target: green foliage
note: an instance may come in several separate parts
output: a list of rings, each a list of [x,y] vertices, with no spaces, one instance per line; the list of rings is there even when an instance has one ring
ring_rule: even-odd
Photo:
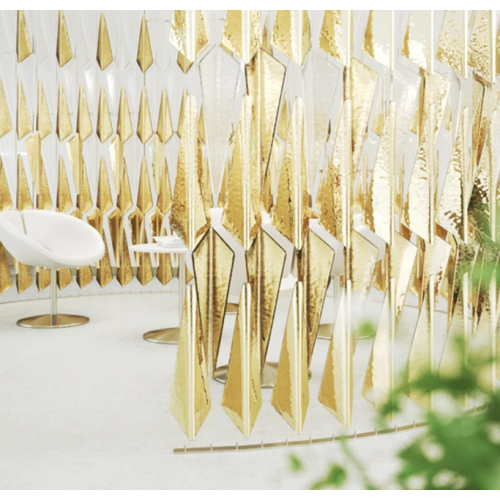
[[[399,385],[381,410],[378,419],[378,426],[388,415],[400,413],[403,400],[409,389],[427,394],[446,394],[451,404],[445,412],[431,411],[426,413],[427,425],[415,440],[398,452],[399,468],[393,482],[403,489],[500,489],[500,396],[485,389],[481,382],[481,372],[488,368],[495,360],[468,356],[467,361],[465,355],[467,351],[463,343],[457,342],[456,349],[463,354],[454,373],[447,374],[431,373],[424,374],[409,387],[406,383]],[[346,469],[338,464],[332,464],[326,473],[312,485],[312,489],[340,488],[348,478]],[[366,489],[376,489],[380,487],[371,481],[363,464],[357,458],[349,447],[348,441],[344,440],[340,442],[345,456],[345,463],[351,465],[361,479]],[[486,401],[486,410],[473,414],[464,412],[463,404],[467,397]],[[302,464],[298,458],[293,457],[301,466],[292,470],[302,470]]]
[[[303,468],[303,464],[301,460],[295,455],[291,454],[293,455],[289,455],[290,468],[295,472],[301,471]]]
[[[332,464],[330,467],[326,475],[321,479],[312,485],[311,489],[317,490],[321,489],[330,488],[338,488],[342,486],[345,482],[347,478],[347,474],[344,468],[336,464]]]

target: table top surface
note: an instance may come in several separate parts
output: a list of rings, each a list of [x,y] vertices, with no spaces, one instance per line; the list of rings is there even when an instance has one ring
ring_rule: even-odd
[[[149,243],[147,244],[139,244],[131,246],[131,250],[135,252],[150,253],[159,253],[168,254],[172,253],[183,254],[190,252],[188,248],[184,246],[185,247],[174,246],[170,247],[166,246],[162,246],[156,243]]]

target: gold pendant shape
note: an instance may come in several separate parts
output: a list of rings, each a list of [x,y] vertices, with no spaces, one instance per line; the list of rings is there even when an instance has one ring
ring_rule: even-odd
[[[170,405],[170,410],[189,440],[194,440],[211,408],[211,403],[206,362],[204,351],[201,325],[195,287],[188,284],[186,291],[177,355]]]
[[[271,400],[271,404],[284,419],[299,435],[302,431],[309,403],[308,356],[307,328],[305,319],[303,286],[302,282],[297,282],[294,288],[279,361],[277,374]]]
[[[252,321],[252,296],[250,284],[245,282],[241,292],[227,375],[222,400],[222,406],[227,414],[246,438],[249,436],[259,413],[262,403],[260,381],[259,340]]]

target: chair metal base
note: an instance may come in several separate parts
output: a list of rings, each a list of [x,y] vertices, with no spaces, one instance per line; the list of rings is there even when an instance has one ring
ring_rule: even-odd
[[[173,328],[168,328],[155,330],[148,332],[143,335],[144,340],[155,343],[164,344],[178,344],[179,341],[180,329],[178,326]]]
[[[278,363],[276,362],[266,362],[263,370],[261,374],[261,389],[273,389],[275,382],[277,373]],[[224,365],[217,368],[214,373],[213,377],[216,381],[220,383],[225,384],[227,377],[228,366]],[[311,379],[311,373],[309,370],[308,374],[308,378]]]
[[[28,328],[62,328],[78,326],[89,322],[89,318],[84,316],[61,314],[46,314],[48,315],[43,315],[26,318],[21,319],[17,321],[17,325]]]

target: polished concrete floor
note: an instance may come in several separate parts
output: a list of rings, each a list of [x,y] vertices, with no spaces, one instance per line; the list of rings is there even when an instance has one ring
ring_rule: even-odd
[[[144,342],[142,333],[155,328],[177,325],[177,295],[173,292],[60,299],[59,312],[90,315],[90,324],[75,328],[55,330],[22,329],[15,324],[17,318],[47,312],[48,300],[0,304],[0,489],[77,489],[282,488],[307,488],[332,461],[344,462],[343,454],[339,443],[259,451],[212,454],[173,455],[173,448],[190,445],[168,409],[177,347]],[[200,446],[255,443],[298,439],[293,431],[270,405],[271,390],[263,391],[263,406],[251,437],[246,441],[220,407],[223,385],[211,380],[212,409],[193,445]],[[397,435],[357,440],[350,445],[382,485],[391,486],[390,477],[396,466],[394,455],[397,449],[416,436],[416,430]],[[316,399],[328,345],[327,341],[318,341],[312,365],[311,400],[302,439],[322,437],[343,432],[342,428]],[[355,395],[353,431],[373,430],[373,410],[359,395],[372,341],[360,341],[355,356]],[[283,297],[279,302],[269,359],[278,359],[290,297]],[[221,363],[227,362],[235,316],[227,316],[220,356]],[[307,467],[302,474],[291,473],[287,456],[292,452],[301,457]],[[403,353],[399,364],[404,364],[412,334],[401,335]],[[330,298],[325,310],[325,320],[334,317]],[[415,408],[410,408],[402,425],[416,418]],[[348,485],[353,488],[362,486],[354,475]],[[410,309],[406,321],[414,326],[415,316]]]

